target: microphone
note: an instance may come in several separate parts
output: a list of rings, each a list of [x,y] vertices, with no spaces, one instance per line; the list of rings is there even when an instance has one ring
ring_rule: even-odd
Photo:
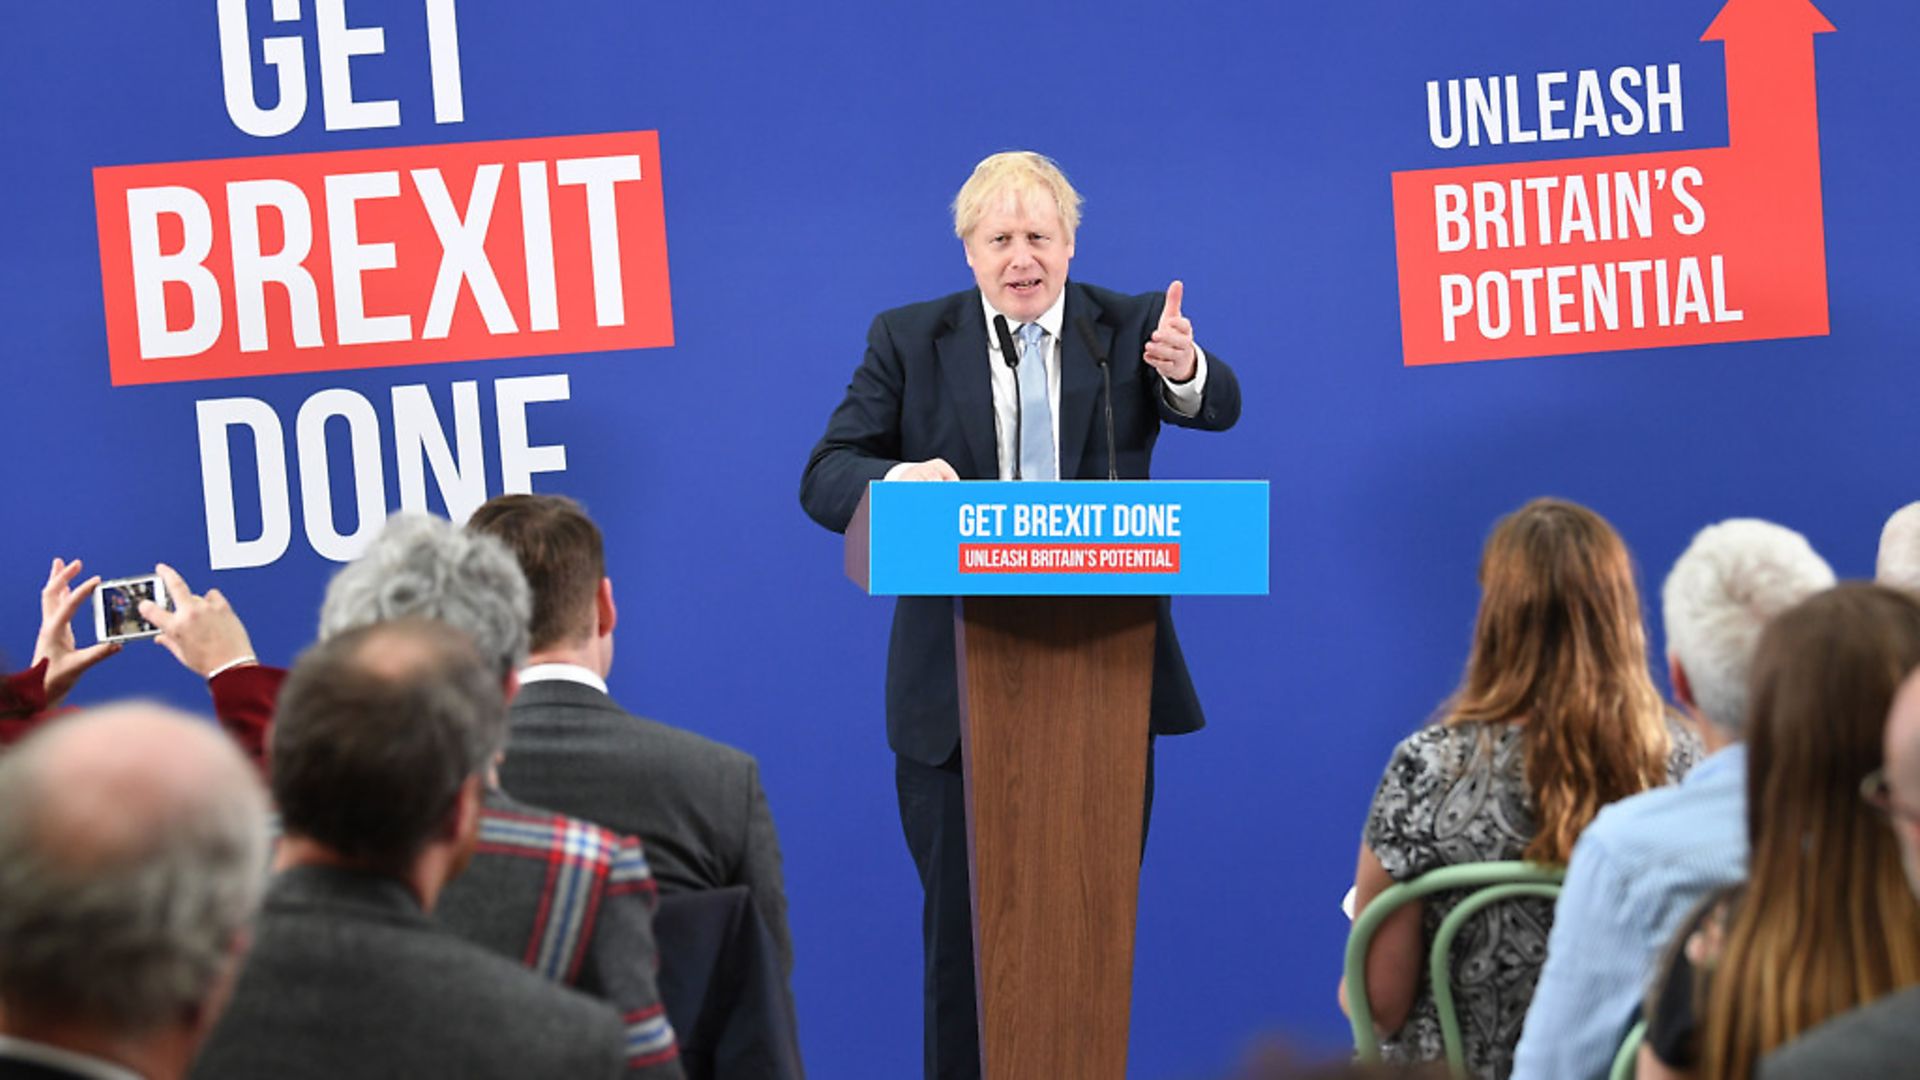
[[[1108,465],[1108,480],[1118,480],[1110,366],[1106,349],[1086,315],[1078,315],[1075,320],[1076,327],[1088,349],[1101,369],[1104,389],[1104,415]]]
[[[1019,355],[1004,315],[996,313],[993,320],[993,325],[1000,347],[1003,360],[1013,373],[1015,413],[1015,443],[1012,455],[1014,480],[1023,480],[1020,461],[1023,442],[1023,412],[1018,373]]]

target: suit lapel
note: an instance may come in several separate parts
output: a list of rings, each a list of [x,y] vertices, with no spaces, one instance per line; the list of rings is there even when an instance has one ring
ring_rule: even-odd
[[[972,461],[968,463],[950,462],[964,479],[995,479],[999,475],[998,455],[995,449],[995,427],[986,333],[978,289],[963,293],[958,303],[948,311],[946,323],[933,342],[947,395],[955,411]]]
[[[1111,359],[1113,329],[1103,322],[1104,313],[1073,283],[1068,282],[1061,334],[1061,371],[1059,435],[1060,475],[1062,479],[1080,478],[1094,418],[1097,413],[1102,386],[1099,369],[1075,324],[1077,318],[1084,316],[1107,348]],[[1103,468],[1096,474],[1103,479],[1106,474]]]

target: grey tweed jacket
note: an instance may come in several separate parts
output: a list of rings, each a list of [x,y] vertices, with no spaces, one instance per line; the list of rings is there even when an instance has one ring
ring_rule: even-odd
[[[1912,1076],[1920,1059],[1920,988],[1913,988],[1892,995],[1833,1018],[1764,1057],[1757,1075],[1763,1080],[1830,1080],[1834,1078],[1858,1078]]]
[[[529,1077],[614,1078],[622,1074],[624,1034],[619,1016],[603,1004],[548,982],[529,970],[460,939],[432,922],[398,880],[307,865],[282,872],[272,883],[234,995],[189,1075],[197,1080],[274,1077],[278,1080],[373,1080],[443,1077],[470,1080],[524,1080]]]
[[[783,975],[791,978],[792,960],[779,842],[753,756],[690,732],[629,714],[603,692],[575,682],[550,680],[523,685],[512,703],[510,744],[501,771],[501,786],[516,799],[590,821],[641,840],[654,877],[662,893],[745,885],[751,889],[754,904],[774,940]]]

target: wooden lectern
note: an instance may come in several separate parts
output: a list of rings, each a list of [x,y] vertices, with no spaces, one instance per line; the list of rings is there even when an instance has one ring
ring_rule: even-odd
[[[957,604],[956,619],[983,1073],[988,1078],[1120,1078],[1125,1076],[1157,601],[1149,596],[1037,597],[969,597]]]
[[[1214,580],[1204,592],[1266,592],[1266,485],[1261,482],[984,482],[875,484],[861,502],[846,533],[846,572],[870,593],[960,595],[955,611],[982,1065],[986,1080],[1118,1080],[1125,1076],[1157,609],[1159,594],[1203,589],[1171,587],[1185,572],[1193,582],[1192,547],[1242,568],[1236,584]],[[1192,537],[1194,488],[1206,488],[1196,502],[1223,508],[1207,518],[1221,534],[1208,543]]]

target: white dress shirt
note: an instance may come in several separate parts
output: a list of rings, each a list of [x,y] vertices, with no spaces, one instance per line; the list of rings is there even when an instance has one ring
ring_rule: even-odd
[[[1000,345],[992,324],[999,312],[982,295],[982,308],[987,330],[989,370],[995,419],[998,479],[1011,480],[1019,449],[1015,441],[1015,420],[1019,402],[1014,372],[1002,359]],[[1043,343],[1055,460],[1058,473],[1061,369],[1061,341],[1063,333],[1065,289],[1036,321],[1046,332]],[[1188,418],[1199,414],[1207,376],[1206,355],[1195,343],[1196,367],[1192,379],[1179,385],[1162,380],[1164,397],[1170,407]],[[884,478],[890,481],[916,462],[900,462],[889,469]],[[1021,323],[1008,317],[1009,331],[1017,338]],[[1115,355],[1109,358],[1112,363],[1124,363],[1131,357]]]
[[[550,662],[530,665],[518,671],[518,683],[523,686],[543,681],[569,681],[596,689],[603,693],[609,693],[607,685],[601,676],[587,668],[570,663]]]

